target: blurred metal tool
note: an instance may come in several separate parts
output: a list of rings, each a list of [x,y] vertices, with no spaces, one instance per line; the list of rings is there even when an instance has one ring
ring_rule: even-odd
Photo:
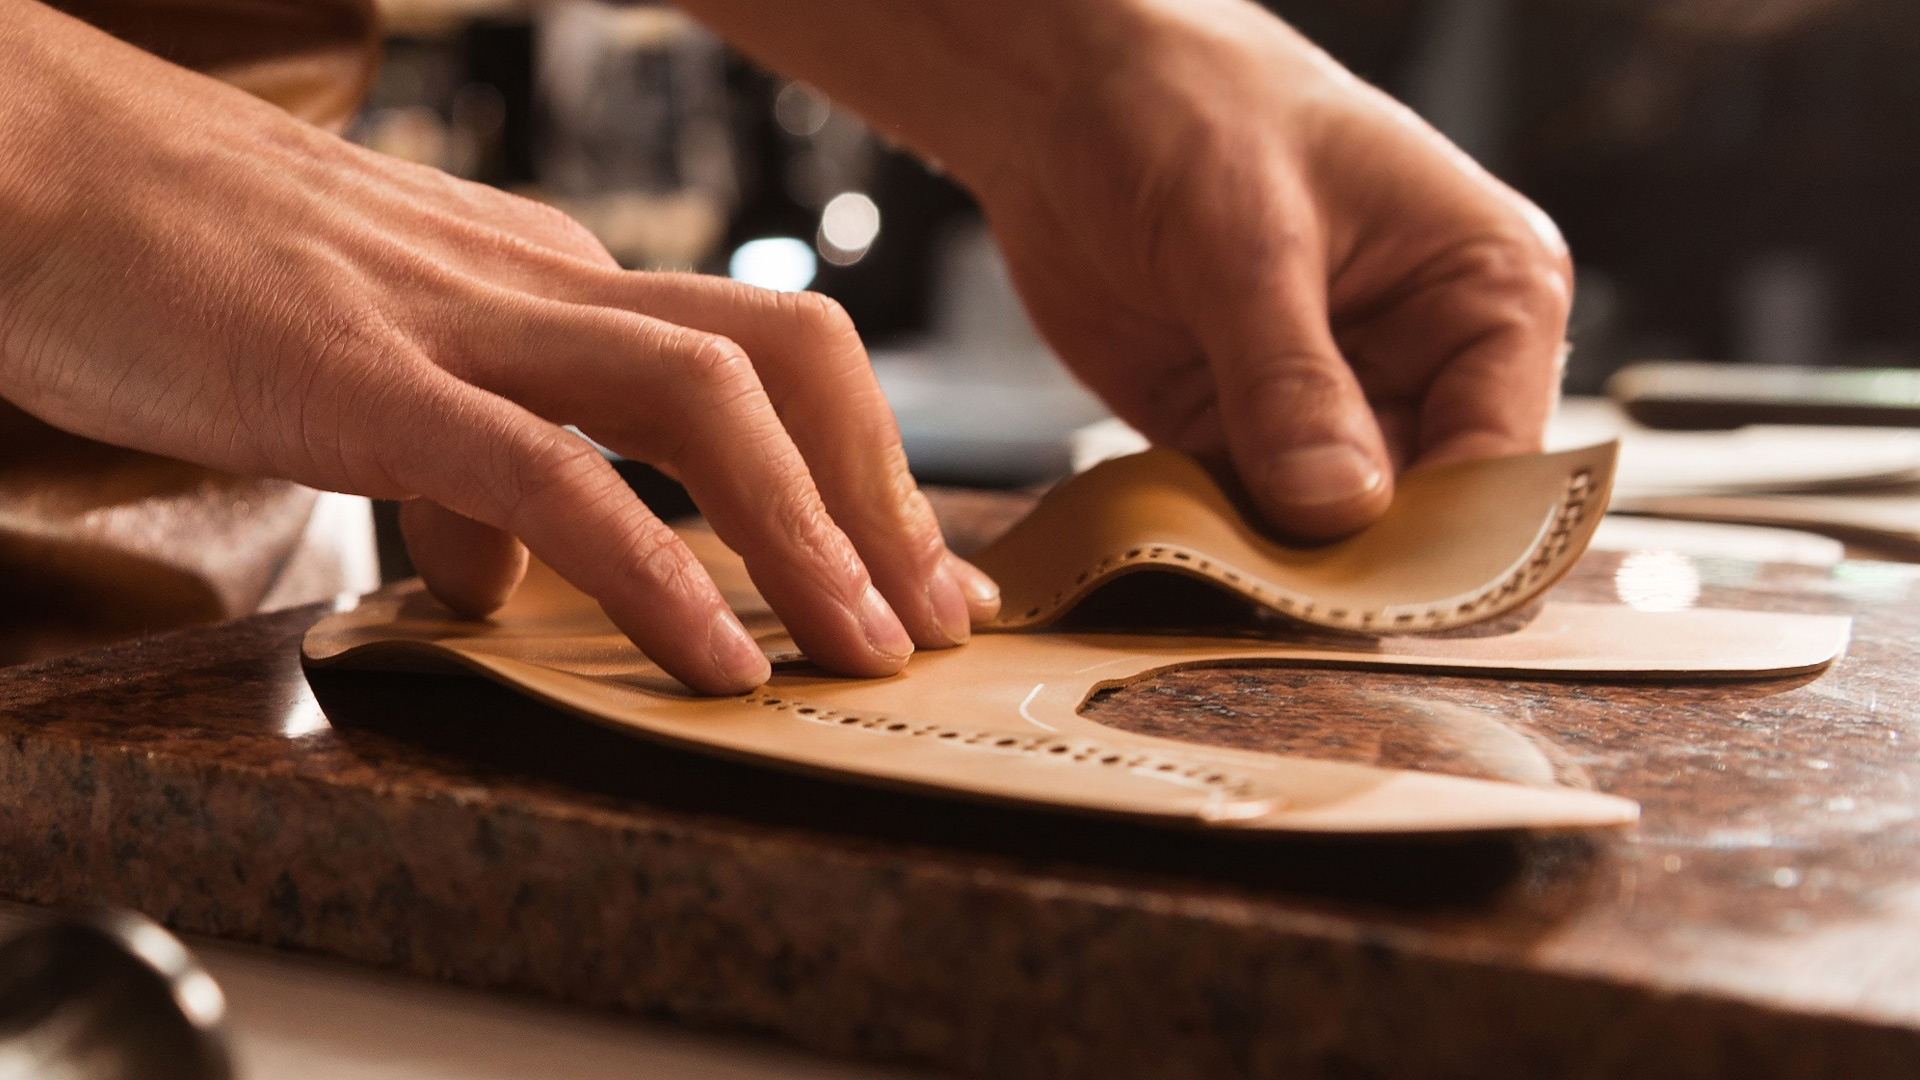
[[[1730,430],[1750,425],[1862,426],[1920,428],[1920,373],[1910,369],[1873,369],[1649,360],[1624,367],[1607,380],[1607,394],[1628,416],[1646,427],[1669,430]]]
[[[220,989],[177,938],[143,915],[115,911],[62,919],[25,931],[0,946],[0,1080],[227,1080],[234,1076],[224,1028],[225,1002]]]

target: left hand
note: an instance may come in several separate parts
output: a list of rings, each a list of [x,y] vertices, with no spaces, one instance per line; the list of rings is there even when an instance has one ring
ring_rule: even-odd
[[[1143,5],[1100,67],[1075,73],[1038,138],[1013,143],[989,168],[969,171],[1032,315],[1056,351],[1121,417],[1152,439],[1237,473],[1272,526],[1320,539],[1349,533],[1385,511],[1398,469],[1538,450],[1556,392],[1573,276],[1567,249],[1545,214],[1483,170],[1407,109],[1354,77],[1277,19],[1247,3],[1195,1],[1156,9]]]

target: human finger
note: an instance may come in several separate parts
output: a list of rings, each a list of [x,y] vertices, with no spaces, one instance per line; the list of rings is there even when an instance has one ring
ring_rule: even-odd
[[[1412,465],[1431,465],[1539,450],[1559,388],[1567,349],[1565,335],[1572,294],[1572,264],[1563,241],[1545,214],[1490,177],[1442,174],[1454,184],[1435,183],[1420,197],[1425,211],[1443,220],[1448,233],[1434,237],[1417,255],[1391,250],[1351,258],[1346,265],[1359,294],[1351,300],[1367,317],[1344,320],[1339,343],[1375,396],[1376,415]]]
[[[948,551],[944,558],[949,564],[948,569],[958,584],[965,599],[971,622],[977,625],[992,621],[1001,608],[1001,593],[998,585],[990,576],[968,561]]]
[[[599,602],[613,623],[663,669],[697,691],[720,694],[741,693],[765,681],[771,670],[765,657],[686,546],[634,496],[611,466],[585,441],[506,400],[422,363],[400,391],[380,395],[366,411],[369,428],[383,435],[365,442],[384,478],[378,487],[418,493],[458,515],[517,537],[554,570]]]
[[[512,297],[504,299],[503,332],[484,345],[484,351],[461,365],[461,375],[558,423],[572,424],[625,456],[661,465],[684,484],[721,539],[743,557],[758,587],[811,658],[831,670],[870,677],[898,672],[913,650],[913,641],[874,582],[856,549],[830,516],[803,459],[775,411],[747,354],[732,340],[611,307]]]
[[[439,601],[463,617],[480,618],[491,614],[507,601],[524,576],[529,561],[526,547],[510,533],[457,513],[430,499],[416,498],[400,503],[399,522],[412,562],[427,588]]]
[[[1207,273],[1209,288],[1192,294],[1195,315],[1190,321],[1216,384],[1218,405],[1232,459],[1252,499],[1271,524],[1286,532],[1310,538],[1331,538],[1350,533],[1377,518],[1392,500],[1393,465],[1365,394],[1335,342],[1328,318],[1325,271],[1299,236],[1279,231],[1255,241],[1252,258],[1226,274]]]
[[[830,515],[853,543],[881,591],[920,647],[939,648],[967,641],[976,610],[997,611],[998,586],[948,553],[935,514],[910,473],[893,414],[880,388],[856,328],[840,304],[815,292],[779,293],[712,277],[662,274],[608,281],[600,302],[643,307],[653,316],[727,337],[746,351],[784,426],[801,453]]]

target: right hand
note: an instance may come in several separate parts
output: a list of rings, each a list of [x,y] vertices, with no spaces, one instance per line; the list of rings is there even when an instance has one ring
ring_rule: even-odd
[[[435,595],[463,614],[484,615],[506,600],[532,552],[600,603],[615,624],[668,672],[703,693],[743,692],[767,678],[768,664],[689,551],[565,423],[682,481],[809,656],[839,673],[874,676],[899,671],[913,648],[955,645],[998,606],[992,582],[946,550],[929,506],[908,475],[896,428],[853,326],[834,302],[813,294],[773,294],[712,277],[624,272],[578,224],[545,206],[362,150],[229,87],[162,61],[30,0],[0,0],[0,5],[0,396],[54,425],[91,438],[235,471],[408,502],[402,520],[416,564]]]

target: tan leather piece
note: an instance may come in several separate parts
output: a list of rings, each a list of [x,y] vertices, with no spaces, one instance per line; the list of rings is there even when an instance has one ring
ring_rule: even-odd
[[[231,476],[182,462],[101,444],[58,431],[0,401],[0,663],[19,662],[83,649],[134,636],[247,614],[257,609],[301,543],[318,493],[291,482]]]
[[[1002,586],[1002,610],[994,629],[1023,629],[1046,625],[1068,611],[1084,596],[1118,576],[1154,568],[1199,577],[1296,620],[1332,628],[1370,632],[1446,630],[1478,623],[1524,608],[1562,577],[1583,552],[1607,505],[1617,445],[1612,443],[1563,453],[1526,455],[1409,472],[1401,478],[1392,507],[1379,521],[1346,540],[1314,547],[1285,547],[1252,528],[1203,468],[1181,454],[1159,449],[1108,461],[1053,488],[1029,517],[971,559]]]
[[[1310,643],[1194,636],[1058,633],[982,635],[963,648],[917,654],[902,675],[876,681],[828,677],[805,664],[730,552],[704,530],[684,534],[778,667],[766,688],[741,698],[696,698],[642,656],[590,601],[537,563],[509,605],[487,622],[456,621],[414,582],[401,583],[313,627],[303,648],[310,665],[479,672],[531,696],[645,737],[782,767],[875,784],[1174,823],[1267,831],[1368,834],[1613,825],[1636,819],[1635,803],[1595,792],[1518,785],[1194,745],[1109,729],[1078,714],[1090,694],[1170,669],[1223,663],[1331,666],[1531,675],[1746,676],[1817,670],[1845,647],[1848,619],[1701,610],[1656,615],[1605,606],[1550,603],[1519,632],[1494,637],[1342,637]]]
[[[368,90],[379,59],[378,21],[372,0],[50,0],[52,6],[173,63],[215,77],[273,103],[312,124],[338,129],[352,117]]]

